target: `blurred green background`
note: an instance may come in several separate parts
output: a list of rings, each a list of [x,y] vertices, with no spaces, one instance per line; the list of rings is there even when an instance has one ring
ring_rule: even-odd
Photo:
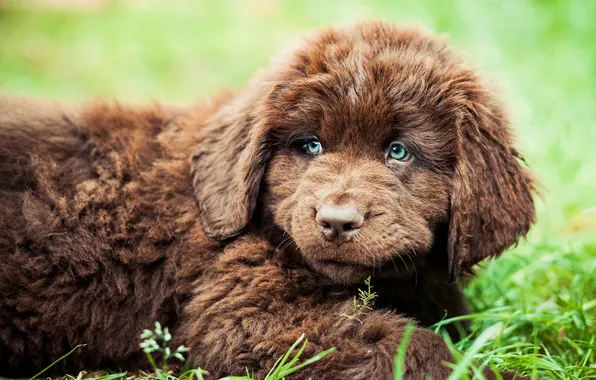
[[[418,23],[450,36],[451,43],[479,67],[486,77],[496,83],[510,109],[521,151],[543,186],[538,201],[538,223],[531,233],[528,241],[484,268],[466,290],[474,311],[474,324],[476,333],[499,325],[500,336],[484,344],[475,358],[560,379],[596,377],[596,139],[596,0],[426,0],[361,1],[347,0],[33,0],[0,0],[0,92],[5,93],[79,101],[100,97],[125,103],[160,102],[185,104],[216,93],[223,87],[240,88],[258,68],[266,65],[271,55],[304,31],[376,17],[398,23]],[[460,344],[464,350],[471,342]]]

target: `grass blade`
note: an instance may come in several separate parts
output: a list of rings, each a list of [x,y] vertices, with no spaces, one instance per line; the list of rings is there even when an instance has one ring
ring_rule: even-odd
[[[332,352],[335,351],[335,347],[333,347],[328,349],[317,354],[309,359],[298,365],[289,369],[283,373],[283,376],[287,376],[301,369],[318,361]]]
[[[81,347],[83,347],[87,345],[85,344],[80,344],[75,347],[67,353],[62,356],[38,373],[29,379],[30,380],[36,379],[39,376],[54,366],[54,365],[63,360],[70,355],[76,350]]]
[[[414,324],[410,322],[406,326],[395,357],[394,368],[394,380],[403,380],[403,374],[405,370],[405,357],[408,345],[411,338],[413,334],[414,328]]]

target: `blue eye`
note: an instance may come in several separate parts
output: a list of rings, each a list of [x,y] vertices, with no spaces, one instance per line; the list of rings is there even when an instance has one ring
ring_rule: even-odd
[[[409,161],[412,157],[412,155],[402,143],[394,141],[390,144],[389,151],[389,156],[393,159],[400,161],[405,162]]]
[[[317,155],[321,154],[323,150],[321,144],[317,139],[313,139],[309,141],[304,145],[304,150],[305,148],[306,152],[312,155]]]

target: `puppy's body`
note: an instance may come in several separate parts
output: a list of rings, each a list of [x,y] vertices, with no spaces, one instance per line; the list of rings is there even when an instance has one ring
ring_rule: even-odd
[[[372,370],[390,372],[392,351],[407,320],[398,314],[373,313],[365,318],[364,325],[339,315],[351,313],[353,289],[339,286],[309,270],[299,256],[281,252],[261,238],[245,238],[222,251],[222,245],[205,237],[199,221],[188,161],[197,131],[217,105],[182,111],[167,111],[160,108],[137,109],[101,105],[89,106],[80,110],[3,97],[0,102],[1,187],[0,266],[0,367],[2,375],[21,376],[33,374],[78,344],[87,344],[58,365],[57,371],[120,367],[126,369],[143,368],[147,364],[138,346],[140,332],[158,321],[171,328],[177,341],[191,346],[201,366],[221,375],[243,373],[245,365],[260,372],[266,371],[302,332],[311,332],[309,353],[335,346],[360,362],[336,360],[333,372],[344,378],[359,378]],[[403,313],[410,311],[428,325],[439,320],[461,295],[456,285],[449,288],[445,305],[429,300],[440,296],[446,279],[438,280],[419,271],[418,277],[404,277],[402,284],[378,285],[373,289],[381,294],[378,304]],[[384,369],[366,366],[370,350],[387,334]],[[183,311],[193,294],[197,295],[183,318]],[[382,294],[396,287],[400,294]],[[427,281],[440,286],[424,286]],[[221,340],[224,329],[228,340]]]
[[[242,374],[247,368],[262,377],[303,331],[312,342],[308,353],[334,346],[337,351],[297,376],[324,378],[391,378],[395,353],[409,316],[424,325],[466,313],[465,301],[454,279],[484,257],[497,255],[524,235],[533,219],[530,177],[518,163],[503,113],[475,76],[431,36],[374,23],[321,34],[260,75],[242,93],[185,110],[94,105],[78,110],[2,98],[0,104],[0,367],[3,376],[32,374],[78,344],[88,344],[64,361],[61,368],[73,371],[117,366],[128,369],[141,365],[138,334],[158,320],[172,329],[177,343],[189,345],[197,364],[217,375]],[[450,371],[441,363],[453,359],[440,337],[418,327],[408,348],[406,378],[445,378]],[[340,315],[351,314],[353,292],[369,274],[379,295],[374,309],[359,322]],[[413,155],[389,155],[395,146],[412,149]]]

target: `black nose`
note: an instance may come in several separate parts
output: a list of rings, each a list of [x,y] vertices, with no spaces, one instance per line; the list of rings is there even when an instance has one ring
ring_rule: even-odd
[[[349,241],[362,226],[364,221],[364,217],[357,209],[353,203],[341,205],[335,205],[325,204],[316,211],[316,220],[324,237],[330,241],[338,241],[339,244]]]

